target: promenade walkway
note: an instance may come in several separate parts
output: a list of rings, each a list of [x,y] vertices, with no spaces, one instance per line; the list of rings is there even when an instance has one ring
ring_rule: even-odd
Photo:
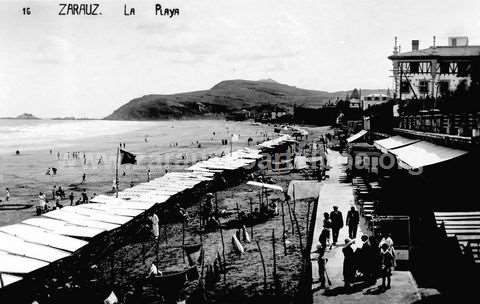
[[[319,236],[322,229],[323,213],[331,211],[334,205],[338,206],[344,217],[344,222],[347,213],[351,206],[354,206],[354,200],[352,184],[349,182],[344,182],[345,175],[344,171],[347,159],[337,152],[329,150],[328,158],[329,164],[332,168],[328,171],[329,179],[325,180],[320,190],[313,240],[311,258],[312,256],[313,303],[369,303],[412,303],[421,299],[415,283],[409,271],[394,271],[392,276],[391,289],[382,292],[378,287],[381,283],[379,279],[376,285],[372,285],[368,286],[362,283],[357,283],[353,288],[348,291],[343,288],[344,284],[343,279],[343,260],[342,245],[346,237],[348,237],[348,228],[343,228],[340,232],[337,246],[326,252],[325,256],[328,258],[327,268],[327,272],[332,284],[327,290],[319,289],[318,276],[318,271],[315,251]],[[364,233],[368,234],[364,220],[362,218],[357,235],[357,244],[361,244],[360,238]],[[353,245],[354,250],[357,245]]]

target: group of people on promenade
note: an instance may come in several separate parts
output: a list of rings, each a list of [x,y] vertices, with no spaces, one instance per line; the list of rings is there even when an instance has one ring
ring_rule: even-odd
[[[337,206],[333,206],[333,211],[324,213],[323,226],[319,239],[320,244],[324,248],[335,246],[337,243],[340,230],[344,227],[343,214],[339,211]],[[357,238],[356,237],[360,218],[359,213],[353,206],[347,214],[346,220],[346,224],[349,230],[349,238],[353,239]],[[332,243],[330,243],[330,230],[332,233]]]
[[[342,250],[344,256],[343,265],[343,275],[345,288],[350,288],[354,282],[360,281],[364,281],[372,285],[376,283],[378,277],[382,277],[382,290],[389,289],[391,285],[391,280],[392,270],[395,265],[395,254],[392,237],[388,233],[384,234],[380,241],[373,236],[361,235],[361,243],[356,246],[356,250],[353,246],[356,242],[357,233],[359,222],[359,212],[353,207],[347,212],[346,223],[348,227],[349,238],[344,239],[344,244]],[[319,244],[317,245],[318,261],[318,271],[320,284],[320,288],[325,288],[328,279],[327,266],[328,259],[324,256],[326,251],[337,245],[339,233],[344,225],[343,216],[336,205],[330,213],[324,212],[323,228],[319,238]],[[332,233],[332,239],[330,244],[330,230]]]

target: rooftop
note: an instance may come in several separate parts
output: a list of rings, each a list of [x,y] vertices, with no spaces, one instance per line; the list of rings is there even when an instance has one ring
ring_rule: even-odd
[[[389,59],[415,58],[425,58],[448,57],[472,57],[476,56],[480,57],[480,45],[478,46],[459,46],[455,47],[449,46],[443,46],[431,47],[424,49],[407,52],[397,53],[399,54],[388,56]]]

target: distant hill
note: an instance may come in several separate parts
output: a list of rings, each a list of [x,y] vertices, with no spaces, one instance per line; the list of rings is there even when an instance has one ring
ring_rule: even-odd
[[[311,107],[320,107],[329,101],[337,98],[344,98],[349,91],[331,93],[324,91],[307,90],[279,83],[271,79],[257,81],[241,80],[229,80],[220,82],[208,90],[166,95],[148,95],[134,99],[119,108],[104,119],[113,120],[152,120],[196,117],[214,115],[221,115],[242,109],[246,109],[254,112],[267,111],[275,109],[289,111],[293,110],[293,105]],[[385,90],[369,90],[366,94],[373,92],[385,92]]]
[[[37,120],[41,119],[29,113],[24,113],[22,114],[21,114],[15,117],[6,117],[2,119],[26,119],[33,120]]]

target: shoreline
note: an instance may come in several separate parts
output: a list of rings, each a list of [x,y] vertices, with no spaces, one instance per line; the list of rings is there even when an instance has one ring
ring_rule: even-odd
[[[243,184],[242,180],[237,180],[237,178],[235,178],[236,173],[232,172],[232,174],[233,174],[231,178],[234,178],[231,180],[236,184],[232,185],[228,186],[227,185],[225,189],[219,191],[224,192],[225,192],[227,197],[224,198],[226,199],[231,195],[227,193],[232,193],[232,198],[235,192],[236,194],[238,191],[238,187],[243,188],[241,187],[245,188],[245,184]],[[130,247],[129,251],[133,251],[132,250],[138,254],[144,251],[145,247],[144,242],[150,242],[147,236],[147,240],[143,240],[142,242],[142,237],[139,236],[140,238],[140,242],[144,243],[141,245],[132,245],[137,247],[131,248]],[[105,264],[99,265],[102,270],[103,268],[105,273],[106,272],[108,273],[109,269],[108,271],[109,264],[108,260],[104,262],[108,264]],[[164,227],[166,228],[164,229],[168,229],[171,233],[171,229],[177,229],[177,232],[178,230],[178,226],[177,224],[177,228],[171,227],[169,226],[175,226],[175,224],[168,224],[170,225]],[[187,204],[190,205],[195,209],[197,208],[198,210],[198,204],[196,204],[194,200]],[[136,267],[140,267],[146,263],[145,258],[145,253],[143,253],[144,261],[140,263],[140,265],[137,263],[135,263]],[[288,175],[287,176],[283,176],[279,178],[281,179],[285,179],[287,182],[294,176]],[[105,237],[101,238],[101,239],[105,240],[107,245],[108,244],[111,243],[110,238],[109,236],[106,241],[105,239]],[[230,260],[234,257],[229,253],[229,264],[234,262],[232,261],[234,260]],[[197,234],[198,233],[194,230],[189,232],[189,236],[192,232],[194,237]],[[234,265],[238,265],[233,267],[240,267],[244,268],[245,267],[241,266],[243,264],[234,263]],[[118,248],[114,251],[120,251],[124,252],[124,251],[123,247],[119,248]],[[181,199],[179,200],[184,201],[184,199],[180,197],[179,197],[176,199],[172,197],[173,201],[176,201],[177,199]],[[200,196],[201,198],[204,194],[205,190],[201,187],[204,190],[199,190],[201,191]],[[305,212],[305,210],[303,210],[301,213],[298,209],[299,215],[300,216],[304,216],[304,214],[302,212]],[[97,241],[93,243],[97,243],[100,245],[103,241],[97,239]],[[114,244],[122,243],[120,240],[117,242],[113,240],[112,239],[113,243],[111,244]],[[206,235],[204,238],[204,242],[207,242],[208,244],[208,238]],[[172,234],[177,236],[176,239],[178,244],[178,233],[179,232]],[[113,278],[106,277],[103,278],[110,281]],[[155,252],[151,252],[151,249],[150,252],[148,255],[151,256],[152,254],[155,255]],[[266,229],[261,228],[263,229],[258,230],[258,228],[254,228],[258,231],[262,231]],[[290,259],[292,258],[297,259],[296,255],[293,255]],[[139,218],[136,222],[145,216],[140,216],[142,217],[137,217]],[[234,186],[238,183],[240,183],[241,186]],[[302,222],[306,220],[302,217],[301,220]],[[133,273],[138,275],[138,270]],[[157,209],[162,207],[161,206],[157,206],[156,210]],[[254,191],[253,195],[254,198],[256,195]],[[135,242],[137,242],[139,241],[136,237]],[[125,270],[119,270],[123,273],[124,273]],[[251,192],[248,189],[246,193]],[[239,196],[243,199],[245,199],[245,197]],[[156,256],[157,254],[157,259],[158,257],[158,252],[157,250]],[[188,238],[191,240],[192,235]],[[214,244],[210,244],[214,246],[212,247],[215,248],[215,246]],[[125,280],[125,278],[123,278],[122,277],[124,283]],[[257,232],[258,235],[258,233],[262,234],[262,232]],[[123,262],[119,262],[121,263],[122,266],[123,264]],[[279,243],[282,240],[278,240]],[[215,255],[215,252],[213,252],[213,255]],[[115,257],[115,253],[111,253],[114,255]],[[249,262],[248,259],[246,262],[250,263]],[[221,297],[221,294],[217,295]],[[219,194],[222,196],[223,196],[221,193]],[[168,238],[167,240],[167,245],[168,243]],[[95,247],[92,243],[91,245]],[[132,246],[130,245],[126,244],[128,245],[126,246]],[[281,264],[280,260],[279,262],[281,266]],[[173,236],[171,235],[170,235],[171,238]],[[277,216],[277,220],[278,222],[278,218]],[[191,230],[193,227],[190,228],[190,229]],[[165,233],[167,233],[166,230],[165,231]],[[293,234],[292,232],[292,236],[293,238]],[[228,241],[228,237],[227,235],[227,239]],[[212,254],[210,251],[210,255]],[[179,258],[177,255],[177,259]],[[109,245],[110,246],[109,244],[107,247],[107,249]],[[227,171],[224,172],[227,173]],[[191,223],[192,225],[194,224],[192,223]],[[278,225],[278,224],[279,223],[275,224]],[[291,240],[294,241],[294,239]],[[280,249],[281,248],[277,249],[280,250]],[[289,263],[285,264],[288,265],[288,264]],[[279,272],[281,272],[280,269]],[[115,276],[118,277],[118,276],[119,275]],[[238,209],[238,204],[237,207]],[[232,207],[231,205],[230,208]],[[124,233],[125,235],[125,230]],[[171,239],[170,242],[172,241]],[[300,243],[301,245],[301,240]],[[92,249],[95,250],[97,249]],[[112,275],[113,277],[113,272]],[[185,172],[184,170],[183,172]],[[221,175],[223,175],[222,173]],[[231,187],[233,186],[233,188]],[[245,191],[244,189],[243,191]],[[301,205],[303,205],[302,203]],[[129,223],[128,225],[130,225]],[[126,227],[125,229],[127,229]],[[121,233],[120,231],[119,233]],[[171,234],[170,232],[169,234]],[[144,237],[146,237],[145,235]],[[122,245],[124,246],[126,245]],[[158,250],[158,246],[157,249]],[[164,254],[166,254],[165,252]],[[230,265],[229,267],[231,267]],[[141,269],[143,268],[139,268]],[[142,271],[144,270],[140,270]],[[131,273],[130,275],[132,275]],[[230,273],[229,275],[231,275]],[[111,282],[110,284],[112,284]],[[115,285],[114,283],[113,285]],[[190,224],[189,225],[190,227]],[[302,230],[303,232],[303,229]],[[268,236],[268,233],[267,234]],[[197,236],[198,238],[198,235]],[[252,236],[253,238],[253,235]],[[122,246],[121,244],[120,245]],[[267,254],[268,256],[268,253]],[[90,257],[90,254],[89,255]],[[118,255],[117,256],[118,258]],[[85,268],[85,265],[84,266]],[[257,266],[258,268],[258,265]],[[127,272],[128,274],[128,271]],[[128,280],[127,281],[128,283]]]
[[[246,138],[250,137],[254,138],[254,142],[265,138],[260,134],[266,131],[273,135],[273,128],[266,126],[257,126],[243,123],[222,121],[201,121],[195,125],[189,124],[176,124],[173,129],[171,124],[160,124],[161,128],[140,129],[120,134],[106,135],[78,140],[74,145],[65,148],[54,150],[51,156],[48,148],[32,151],[27,151],[19,156],[8,154],[0,154],[4,162],[0,165],[2,173],[0,181],[0,204],[5,203],[4,196],[4,188],[9,187],[11,195],[9,203],[18,204],[37,204],[37,196],[40,191],[48,194],[50,198],[53,185],[62,186],[68,196],[73,190],[76,200],[82,188],[87,189],[89,197],[94,193],[107,193],[111,191],[116,148],[120,139],[127,143],[126,150],[138,155],[139,165],[121,165],[120,175],[125,172],[126,176],[120,176],[120,189],[129,188],[132,181],[137,184],[146,180],[146,170],[151,168],[151,177],[155,178],[164,174],[165,170],[174,171],[184,168],[187,164],[180,164],[183,155],[195,155],[198,161],[214,153],[219,154],[223,151],[229,151],[230,146],[221,145],[220,139],[226,137],[225,127],[229,131],[242,134],[240,142],[232,144],[234,149],[247,145]],[[1,210],[0,215],[0,226],[15,223],[34,215],[34,208],[18,211],[9,211]],[[87,164],[82,163],[83,158],[72,160],[67,158],[67,151],[85,151],[87,159]],[[55,167],[59,170],[56,176],[44,175],[47,167]],[[85,184],[80,184],[83,171],[88,176]],[[98,166],[97,161],[101,154],[105,163]],[[57,150],[61,151],[62,156],[60,160],[55,155]],[[198,149],[194,137],[202,144],[202,148]],[[209,129],[218,131],[213,139]],[[146,132],[149,136],[148,144],[143,141]],[[179,146],[172,147],[174,140],[178,140]],[[70,204],[65,199],[61,204]]]

